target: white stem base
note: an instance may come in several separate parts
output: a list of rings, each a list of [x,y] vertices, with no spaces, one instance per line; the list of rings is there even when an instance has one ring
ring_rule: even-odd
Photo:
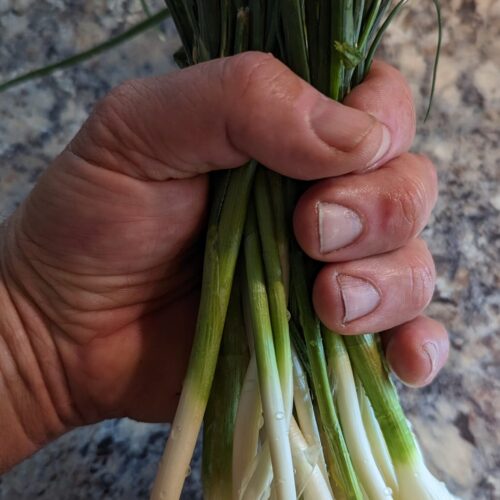
[[[162,457],[151,495],[151,500],[179,500],[196,443],[206,406],[196,399],[196,390],[188,382],[184,386],[165,450]]]
[[[396,500],[458,500],[458,498],[451,494],[444,483],[435,478],[427,468],[420,457],[416,462],[409,464],[395,464],[395,468],[398,480],[399,490]]]

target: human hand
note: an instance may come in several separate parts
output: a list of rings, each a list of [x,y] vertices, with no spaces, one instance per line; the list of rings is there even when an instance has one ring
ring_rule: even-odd
[[[99,104],[74,140],[46,171],[25,203],[8,222],[4,238],[3,271],[6,289],[23,326],[23,341],[37,369],[26,367],[28,379],[41,375],[37,388],[45,394],[44,423],[35,439],[41,442],[71,426],[123,415],[146,421],[167,420],[173,415],[186,367],[197,312],[208,189],[208,171],[237,167],[252,158],[289,177],[318,181],[300,198],[293,223],[298,241],[310,256],[326,263],[314,287],[314,305],[325,325],[343,334],[389,330],[384,335],[388,360],[398,377],[415,387],[430,382],[445,362],[448,351],[447,333],[439,323],[421,315],[431,298],[434,285],[434,266],[426,245],[418,239],[437,197],[436,176],[430,160],[407,152],[416,130],[412,96],[400,73],[384,63],[375,63],[367,79],[346,98],[345,106],[326,99],[271,56],[249,53],[208,63],[160,77],[127,82],[110,93]]]

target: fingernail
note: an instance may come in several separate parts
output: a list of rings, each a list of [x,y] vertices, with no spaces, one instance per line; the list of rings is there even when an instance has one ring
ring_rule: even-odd
[[[428,364],[427,375],[424,381],[424,384],[430,381],[434,376],[437,370],[438,363],[439,357],[439,349],[436,343],[431,341],[428,341],[422,345],[422,349],[426,356],[428,360]]]
[[[388,361],[389,368],[393,377],[403,385],[409,388],[413,389],[417,389],[421,388],[421,384],[413,384],[409,382],[404,380],[398,376],[397,372],[393,369],[392,365]]]
[[[372,159],[367,168],[367,169],[371,169],[377,166],[378,162],[385,156],[389,149],[391,144],[391,137],[389,129],[383,124],[380,124],[381,131],[381,135],[380,144],[378,149],[375,155]]]
[[[407,387],[414,389],[421,387],[421,384],[417,383],[412,383],[408,381],[401,378],[398,374],[393,363],[393,355],[394,355],[390,349],[390,343],[386,348],[385,359],[393,377],[397,380],[402,384]]]
[[[373,168],[387,153],[391,144],[391,135],[389,129],[369,114],[341,104],[325,97],[321,97],[311,111],[310,122],[318,137],[329,145],[347,153],[352,150],[364,140],[370,140],[377,141],[378,147],[375,153],[367,163],[365,169]],[[373,138],[367,139],[372,134]]]
[[[350,209],[341,205],[330,203],[322,202],[318,204],[318,224],[320,251],[323,254],[337,250],[346,246],[355,241],[362,231],[363,227],[361,220],[357,213]]]
[[[311,112],[310,119],[311,125],[319,138],[331,146],[343,151],[349,151],[356,147],[364,138],[368,134],[376,127],[376,120],[370,115],[361,111],[343,105],[325,97],[320,97]]]
[[[375,310],[380,302],[380,296],[378,290],[369,282],[363,279],[345,275],[339,275],[337,278],[339,285],[344,308],[344,315],[343,322],[347,323],[365,316]]]

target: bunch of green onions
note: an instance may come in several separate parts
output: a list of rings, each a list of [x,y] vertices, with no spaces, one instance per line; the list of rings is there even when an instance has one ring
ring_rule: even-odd
[[[194,344],[181,398],[152,494],[153,500],[175,500],[179,499],[200,428],[204,419],[203,481],[205,498],[212,500],[270,498],[280,500],[364,499],[441,500],[454,497],[427,470],[415,437],[405,417],[381,355],[377,335],[342,337],[321,325],[313,310],[310,290],[316,266],[299,250],[290,230],[291,212],[304,184],[281,177],[252,161],[239,169],[213,174],[211,210],[207,233],[201,301]],[[340,100],[365,77],[384,31],[407,0],[392,6],[390,0],[166,0],[184,46],[176,55],[181,67],[250,50],[271,51],[300,76],[333,99]]]

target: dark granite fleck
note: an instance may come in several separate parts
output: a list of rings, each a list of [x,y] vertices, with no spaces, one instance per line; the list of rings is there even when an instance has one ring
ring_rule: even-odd
[[[460,412],[455,419],[454,422],[458,429],[462,438],[469,442],[474,446],[476,445],[475,438],[470,429],[469,424],[469,417],[467,414]]]

